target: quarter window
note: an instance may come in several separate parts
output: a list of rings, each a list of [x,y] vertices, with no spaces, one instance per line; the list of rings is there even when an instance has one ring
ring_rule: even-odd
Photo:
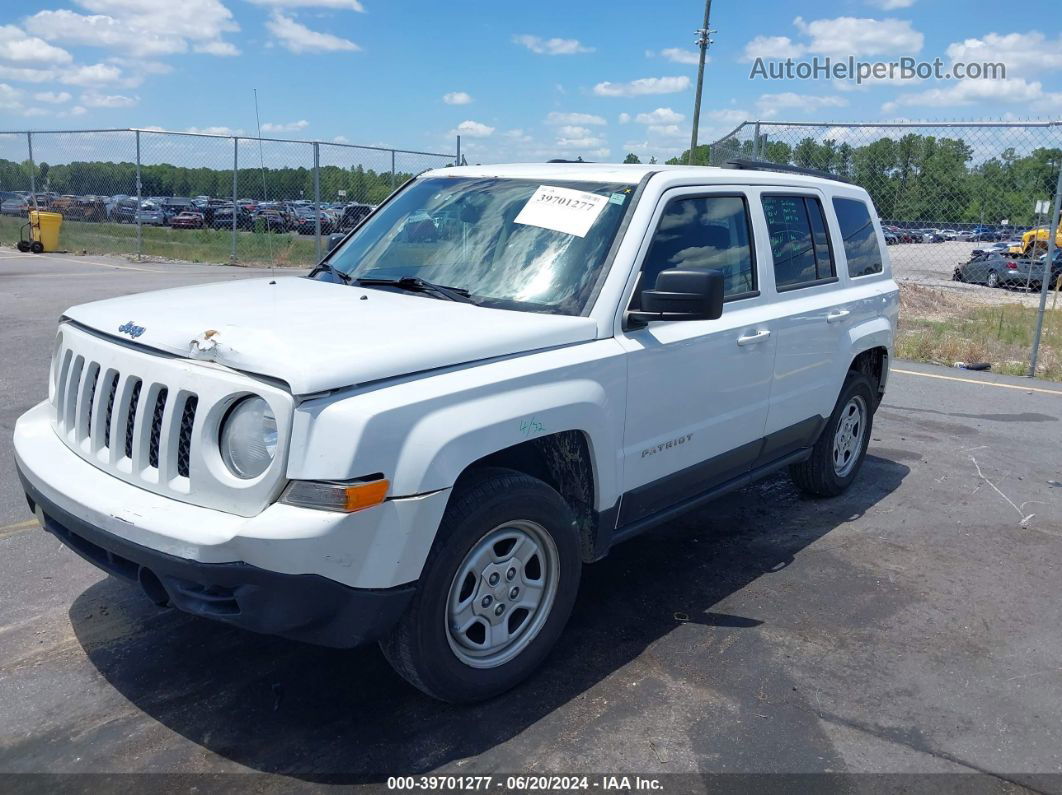
[[[640,289],[653,289],[657,277],[662,270],[676,268],[698,270],[716,269],[723,272],[726,298],[754,292],[756,288],[755,268],[748,212],[744,198],[740,196],[710,196],[673,199],[666,207],[644,260],[639,288],[632,303],[633,310],[640,308]]]
[[[841,233],[850,277],[866,276],[882,272],[882,254],[868,208],[863,201],[843,198],[834,198],[833,203]]]
[[[773,254],[776,285],[779,289],[791,289],[816,283],[836,276],[830,241],[821,204],[817,198],[789,195],[763,196],[762,201]]]

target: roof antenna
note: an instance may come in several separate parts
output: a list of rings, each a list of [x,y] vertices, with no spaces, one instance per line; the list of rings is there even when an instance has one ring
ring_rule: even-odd
[[[263,187],[263,203],[268,202],[266,170],[264,160],[264,154],[262,138],[257,89],[253,88],[254,101],[258,136],[258,141]],[[272,243],[269,225],[269,220],[267,218],[266,223],[266,235],[271,275],[271,279],[275,284],[275,263],[272,248]],[[252,224],[252,234],[255,234],[254,230]]]

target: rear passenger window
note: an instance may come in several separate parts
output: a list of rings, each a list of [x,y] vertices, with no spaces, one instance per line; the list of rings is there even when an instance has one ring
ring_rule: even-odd
[[[833,204],[840,228],[848,264],[849,276],[856,277],[875,274],[882,272],[882,255],[868,208],[864,202],[852,199],[834,198]]]
[[[726,298],[756,291],[755,269],[748,213],[744,198],[740,196],[710,196],[673,199],[666,207],[644,260],[639,289],[652,289],[660,272],[665,269],[679,268],[700,270],[715,269],[723,272]],[[632,308],[640,308],[640,294],[636,292]]]
[[[817,198],[789,195],[779,196],[763,196],[762,201],[773,253],[776,285],[780,289],[793,289],[836,277],[830,241],[821,204]]]

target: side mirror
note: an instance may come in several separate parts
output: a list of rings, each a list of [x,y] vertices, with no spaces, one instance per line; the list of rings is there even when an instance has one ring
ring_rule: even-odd
[[[668,269],[659,273],[654,289],[641,291],[641,311],[631,311],[628,316],[640,321],[663,320],[714,320],[720,317],[723,310],[725,282],[722,270],[698,270]]]
[[[330,252],[338,246],[346,236],[344,233],[334,233],[329,235],[328,242],[327,251]]]

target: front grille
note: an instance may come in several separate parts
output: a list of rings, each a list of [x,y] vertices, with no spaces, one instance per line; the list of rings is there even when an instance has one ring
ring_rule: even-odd
[[[189,478],[193,448],[193,431],[199,396],[185,389],[173,391],[170,387],[111,367],[88,356],[68,350],[61,356],[56,381],[56,427],[70,445],[95,457],[96,461],[138,473],[154,470],[149,479],[157,482],[175,477]],[[171,434],[167,428],[175,423],[180,423]],[[171,448],[165,442],[171,437],[174,443]]]
[[[290,431],[293,403],[291,396],[276,387],[233,372],[148,350],[84,329],[73,323],[63,323],[53,374],[54,431],[64,444],[81,459],[114,477],[144,489],[180,501],[243,516],[254,516],[267,507],[283,489],[286,436]],[[277,459],[267,476],[249,484],[237,480],[216,460],[218,423],[230,406],[248,394],[258,394],[269,402],[280,425]]]

